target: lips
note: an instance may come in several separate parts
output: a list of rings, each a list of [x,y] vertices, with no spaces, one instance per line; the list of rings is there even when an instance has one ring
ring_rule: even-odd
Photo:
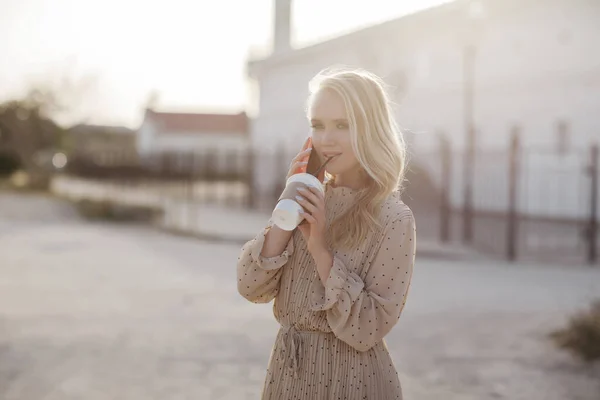
[[[338,156],[342,153],[332,153],[324,152],[323,155],[326,159]]]

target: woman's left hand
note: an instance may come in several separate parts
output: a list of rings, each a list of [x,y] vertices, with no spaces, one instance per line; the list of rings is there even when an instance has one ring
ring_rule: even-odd
[[[315,252],[326,250],[327,246],[325,238],[326,225],[325,202],[324,196],[318,189],[311,187],[299,189],[296,200],[306,211],[302,214],[307,223],[298,226],[307,244],[307,249],[314,255]]]

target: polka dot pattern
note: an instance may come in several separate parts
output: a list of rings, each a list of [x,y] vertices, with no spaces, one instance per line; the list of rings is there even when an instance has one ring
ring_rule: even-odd
[[[238,259],[237,271],[238,279],[238,291],[247,299],[255,303],[267,303],[273,300],[277,296],[281,274],[280,268],[287,263],[290,257],[294,252],[294,245],[291,239],[281,255],[269,258],[263,257],[260,253],[264,244],[265,237],[272,225],[270,222],[269,225],[252,240],[248,242],[243,246],[240,257]]]
[[[300,232],[296,231],[285,250],[280,256],[265,259],[259,256],[268,227],[243,247],[238,263],[238,290],[247,300],[259,303],[275,300],[273,308],[275,318],[281,324],[268,367],[262,399],[403,399],[398,375],[386,347],[384,338],[398,321],[407,297],[413,270],[416,245],[416,233],[414,219],[411,211],[395,193],[383,205],[380,217],[382,227],[376,231],[370,232],[357,249],[334,249],[334,263],[325,285],[317,275],[315,266]],[[347,213],[359,192],[343,187],[335,188],[327,186],[326,207],[329,225],[337,216]]]

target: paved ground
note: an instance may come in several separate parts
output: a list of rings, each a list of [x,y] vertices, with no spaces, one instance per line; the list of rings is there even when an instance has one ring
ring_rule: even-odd
[[[140,226],[89,224],[79,221],[68,207],[43,199],[0,194],[0,400],[128,399],[258,399],[265,368],[277,327],[268,305],[253,305],[236,294],[234,266],[239,247],[178,237]],[[409,302],[400,323],[389,336],[388,344],[401,373],[407,400],[511,399],[536,400],[598,400],[600,396],[600,371],[578,365],[568,355],[555,350],[545,338],[546,332],[562,324],[570,312],[588,304],[594,294],[600,293],[600,271],[577,267],[552,267],[473,263],[458,263],[419,259]]]

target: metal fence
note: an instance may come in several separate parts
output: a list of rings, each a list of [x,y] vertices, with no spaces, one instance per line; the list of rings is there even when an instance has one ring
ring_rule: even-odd
[[[438,199],[434,207],[421,214],[421,224],[431,235],[436,233],[442,242],[459,242],[508,260],[530,260],[578,264],[585,263],[594,264],[598,263],[598,209],[600,202],[598,195],[598,182],[599,166],[598,145],[561,152],[554,148],[534,147],[524,148],[521,144],[519,130],[514,129],[510,145],[506,150],[482,151],[477,152],[473,170],[468,173],[464,169],[466,157],[463,152],[453,150],[442,140],[437,151],[416,156],[416,162],[428,166],[426,171],[439,189]],[[473,191],[468,192],[469,180]]]
[[[558,154],[555,149],[523,148],[520,143],[519,132],[515,129],[510,147],[501,151],[477,152],[474,173],[464,173],[465,158],[462,152],[452,150],[444,139],[436,151],[414,154],[408,171],[403,199],[415,212],[420,236],[443,242],[467,244],[491,255],[510,260],[531,260],[567,263],[598,263],[598,182],[599,164],[598,145]],[[295,155],[284,149],[265,152],[210,149],[202,152],[164,153],[145,156],[123,152],[99,152],[72,156],[66,172],[71,175],[91,180],[100,180],[116,185],[144,186],[165,196],[173,196],[200,203],[217,203],[232,207],[268,210],[272,209],[282,189],[290,161]],[[466,179],[471,179],[472,198],[466,201]]]

